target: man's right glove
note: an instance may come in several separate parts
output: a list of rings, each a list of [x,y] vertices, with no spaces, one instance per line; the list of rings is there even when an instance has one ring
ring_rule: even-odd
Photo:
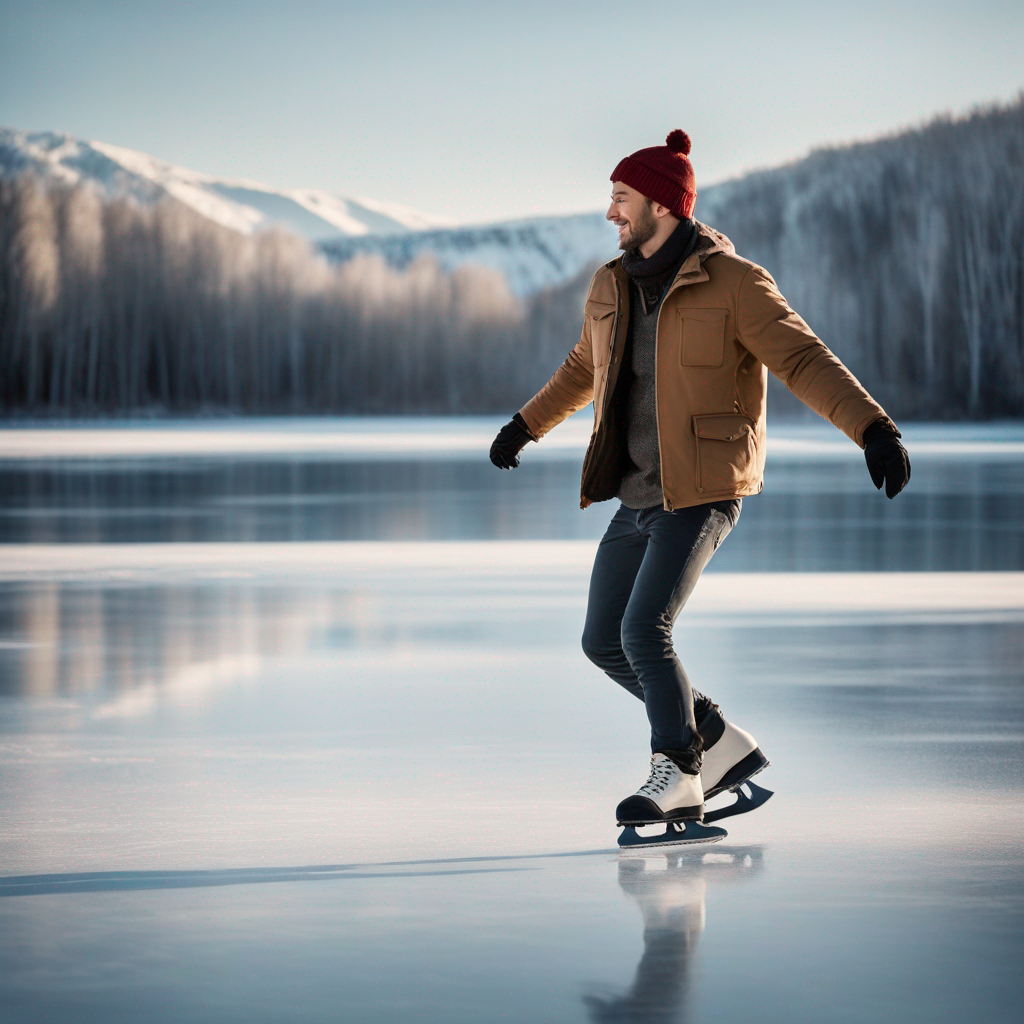
[[[496,467],[503,469],[513,469],[519,467],[519,453],[528,442],[536,440],[519,413],[516,413],[512,420],[501,428],[491,446],[489,454],[490,460]]]
[[[879,489],[885,484],[887,497],[892,499],[907,485],[911,475],[911,467],[908,453],[899,440],[901,434],[888,419],[880,419],[869,425],[864,434],[866,463],[874,485]]]

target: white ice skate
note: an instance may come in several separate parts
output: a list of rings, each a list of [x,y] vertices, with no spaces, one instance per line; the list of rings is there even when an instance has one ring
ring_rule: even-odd
[[[620,803],[616,813],[618,824],[626,827],[618,840],[619,847],[657,846],[671,844],[715,841],[724,838],[727,833],[724,829],[701,824],[704,812],[703,791],[700,774],[692,775],[682,772],[675,762],[665,754],[653,753],[649,777],[636,793]],[[636,826],[666,823],[666,832],[655,836],[640,836],[636,831]]]
[[[729,790],[738,796],[735,802],[725,807],[707,811],[703,820],[708,823],[756,809],[769,799],[773,793],[749,781],[757,774],[769,766],[769,762],[751,734],[727,721],[716,707],[701,720],[699,727],[705,745],[701,774],[704,801]]]

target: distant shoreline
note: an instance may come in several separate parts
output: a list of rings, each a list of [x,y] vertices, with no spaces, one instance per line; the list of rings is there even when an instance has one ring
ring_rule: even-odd
[[[468,457],[483,460],[503,416],[362,416],[354,417],[249,417],[28,421],[0,423],[0,462],[63,459],[190,458],[285,458],[461,460]],[[903,424],[904,438],[915,458],[1024,458],[1024,420],[983,423],[932,422]],[[769,454],[772,458],[837,459],[859,458],[861,450],[826,422],[782,421],[769,424]],[[578,460],[589,443],[591,416],[585,411],[562,424],[529,451],[531,461]]]

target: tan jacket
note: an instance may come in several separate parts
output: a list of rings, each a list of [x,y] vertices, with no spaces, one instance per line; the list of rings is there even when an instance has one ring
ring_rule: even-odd
[[[700,222],[697,249],[684,261],[661,306],[656,337],[656,404],[664,506],[668,510],[757,493],[762,489],[766,450],[765,416],[768,369],[778,376],[803,402],[863,447],[863,430],[886,413],[786,302],[766,270],[738,256],[725,236]],[[625,455],[624,388],[616,389],[624,354],[629,318],[629,281],[618,258],[598,269],[590,286],[580,341],[541,391],[519,411],[538,439],[571,414],[594,401],[594,427],[582,474],[581,507],[616,496]]]

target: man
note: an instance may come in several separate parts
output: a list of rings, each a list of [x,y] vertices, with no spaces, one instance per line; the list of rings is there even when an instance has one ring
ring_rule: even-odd
[[[622,256],[597,269],[587,297],[581,339],[541,391],[499,432],[489,456],[499,468],[517,468],[521,449],[593,400],[594,429],[583,467],[580,507],[616,497],[621,504],[600,543],[593,568],[583,646],[588,658],[645,704],[652,731],[650,774],[645,784],[616,808],[622,825],[702,820],[706,798],[744,782],[768,764],[751,735],[726,721],[715,704],[692,687],[672,647],[672,626],[714,551],[738,521],[743,497],[759,493],[764,482],[766,373],[773,371],[803,402],[862,446],[873,483],[892,499],[910,480],[910,463],[895,425],[853,376],[787,304],[766,270],[738,256],[728,238],[692,218],[696,195],[689,136],[676,129],[661,146],[639,150],[615,167],[608,219],[617,225]]]

